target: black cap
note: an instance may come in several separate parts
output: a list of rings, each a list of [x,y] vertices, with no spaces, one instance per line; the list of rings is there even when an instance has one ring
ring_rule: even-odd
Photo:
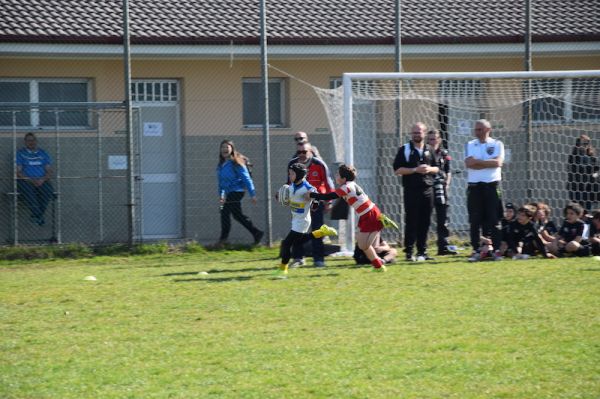
[[[290,165],[289,169],[293,170],[296,176],[296,181],[294,182],[297,182],[301,180],[306,176],[307,172],[306,166],[300,163],[295,163],[291,165]]]
[[[512,209],[514,210],[515,208],[513,203],[511,202],[509,202],[505,204],[505,209]]]

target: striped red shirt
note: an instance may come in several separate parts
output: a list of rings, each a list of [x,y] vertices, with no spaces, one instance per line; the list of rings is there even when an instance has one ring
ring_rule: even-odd
[[[351,206],[352,206],[358,215],[362,216],[374,207],[373,203],[364,192],[361,187],[352,181],[348,181],[336,189],[335,192],[342,198]]]

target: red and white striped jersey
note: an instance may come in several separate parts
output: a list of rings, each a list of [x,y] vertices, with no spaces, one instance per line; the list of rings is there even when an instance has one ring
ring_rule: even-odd
[[[358,215],[359,216],[363,215],[369,211],[374,207],[373,203],[364,192],[360,186],[353,181],[348,181],[336,189],[335,192],[342,198],[351,206],[352,206]]]

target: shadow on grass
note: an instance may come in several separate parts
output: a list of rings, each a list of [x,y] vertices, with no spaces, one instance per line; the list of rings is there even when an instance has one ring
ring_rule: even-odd
[[[201,278],[179,279],[172,280],[177,283],[186,282],[195,282],[218,283],[248,281],[258,277],[265,277],[271,280],[282,280],[281,278],[276,277],[271,274],[260,274],[253,276],[243,276],[221,277],[215,277],[215,278],[208,276]],[[338,273],[317,274],[305,275],[298,275],[293,273],[283,280],[286,280],[290,278],[295,279],[308,279],[328,277],[337,277],[341,275]],[[198,274],[196,273],[187,273],[190,274]]]
[[[600,268],[586,268],[584,269],[580,269],[580,271],[595,272],[596,272],[600,271]]]
[[[204,278],[182,279],[178,279],[172,280],[177,283],[186,282],[199,282],[216,283],[229,282],[242,281],[246,281],[250,280],[254,278],[253,276],[232,276],[234,277],[222,278],[209,278],[211,277]]]
[[[209,274],[230,273],[253,272],[260,272],[269,271],[277,269],[277,265],[273,267],[255,268],[233,269],[214,269],[204,270]],[[195,271],[191,272],[182,272],[166,273],[159,276],[165,277],[180,276],[193,275],[197,275],[199,271]]]

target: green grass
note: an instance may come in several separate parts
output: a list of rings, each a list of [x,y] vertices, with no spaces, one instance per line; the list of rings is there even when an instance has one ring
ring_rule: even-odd
[[[277,263],[275,250],[258,249],[130,256],[0,262],[0,398],[417,398],[600,398],[600,262],[590,259],[510,261],[468,264],[460,256],[437,263],[392,265],[385,275],[354,266],[349,259],[332,259],[325,270],[310,268],[292,269],[288,280],[275,280],[270,277]],[[82,280],[92,274],[98,281]]]

